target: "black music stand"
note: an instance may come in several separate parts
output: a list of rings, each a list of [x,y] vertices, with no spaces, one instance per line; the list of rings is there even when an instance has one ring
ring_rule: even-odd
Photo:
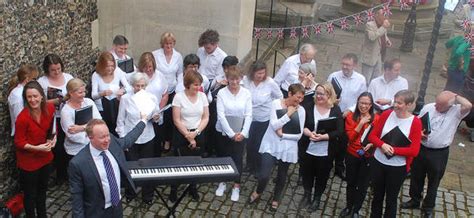
[[[173,204],[171,207],[168,204],[166,199],[162,196],[158,190],[158,188],[155,188],[155,191],[159,198],[165,206],[167,208],[168,212],[166,216],[167,217],[176,217],[175,213],[177,207],[186,195],[190,190],[190,184],[186,184],[186,187],[183,192]]]

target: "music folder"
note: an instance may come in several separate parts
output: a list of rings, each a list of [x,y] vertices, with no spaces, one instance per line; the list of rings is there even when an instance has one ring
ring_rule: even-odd
[[[47,90],[47,99],[52,99],[61,98],[62,96],[62,90],[57,88],[52,87],[48,87]]]
[[[93,113],[92,109],[92,105],[91,105],[75,110],[75,122],[73,122],[77,125],[84,125],[89,121],[92,119]]]
[[[399,128],[398,126],[397,126],[384,135],[381,139],[383,141],[387,144],[391,145],[393,147],[407,147],[411,145],[411,140],[407,138]],[[392,156],[385,154],[388,159],[390,159]]]
[[[334,89],[337,96],[337,99],[340,99],[342,91],[342,88],[338,80],[334,77],[333,77],[331,81],[331,83]]]
[[[230,116],[226,116],[226,119],[230,127],[234,132],[235,133],[241,132],[243,127],[244,121],[244,117]]]
[[[286,134],[300,134],[301,132],[299,118],[298,111],[295,111],[290,117],[290,121],[285,124],[284,125],[282,128],[282,132]],[[285,115],[287,113],[287,109],[281,109],[276,111],[277,117],[278,119]]]
[[[123,71],[127,73],[135,72],[134,71],[133,58],[131,58],[126,60],[125,60],[118,63],[118,67]]]
[[[420,118],[422,123],[422,127],[424,134],[429,134],[431,133],[431,129],[430,120],[429,112],[426,113]]]
[[[326,118],[318,120],[316,131],[317,134],[325,134],[332,131],[336,130],[337,126],[337,118],[335,117],[328,117],[330,118]]]

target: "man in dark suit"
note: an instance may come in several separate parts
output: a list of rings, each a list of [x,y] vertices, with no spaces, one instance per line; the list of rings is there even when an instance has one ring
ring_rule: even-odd
[[[90,144],[85,147],[70,161],[68,173],[72,199],[73,217],[122,217],[123,213],[121,204],[120,185],[127,186],[136,192],[134,184],[128,171],[125,156],[123,150],[132,146],[143,131],[145,127],[146,117],[142,115],[142,120],[124,137],[119,139],[109,133],[109,129],[103,120],[94,119],[89,122],[86,127],[86,133],[90,140]]]

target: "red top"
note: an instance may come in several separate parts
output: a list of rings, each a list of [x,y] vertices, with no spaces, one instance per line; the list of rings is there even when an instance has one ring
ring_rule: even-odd
[[[361,149],[362,147],[361,142],[361,138],[363,134],[365,129],[369,127],[370,123],[365,123],[358,133],[355,130],[360,120],[356,121],[353,120],[353,112],[349,112],[345,120],[345,127],[346,133],[348,137],[348,143],[347,152],[353,156],[358,158],[361,157],[357,154],[357,150]],[[379,114],[375,114],[373,123],[377,122],[379,118]],[[369,152],[365,152],[365,156],[368,157],[373,156],[373,154],[369,154]]]
[[[409,170],[412,162],[414,158],[418,155],[420,148],[422,128],[421,120],[416,116],[414,116],[411,127],[409,137],[412,143],[409,147],[393,147],[394,151],[394,155],[405,156],[406,158],[406,163],[407,173]],[[374,128],[371,132],[369,136],[369,140],[373,145],[379,148],[385,143],[381,139],[381,134],[386,121],[393,110],[388,110],[383,112],[380,117],[378,122],[374,124]]]
[[[15,126],[16,131],[15,134],[14,141],[16,148],[17,167],[26,171],[34,171],[39,169],[52,161],[53,155],[51,151],[48,152],[25,150],[25,144],[36,145],[46,143],[48,131],[52,124],[52,119],[54,119],[55,108],[53,103],[47,103],[48,115],[42,113],[40,119],[40,123],[36,122],[31,116],[29,109],[26,107],[21,111],[17,118]]]

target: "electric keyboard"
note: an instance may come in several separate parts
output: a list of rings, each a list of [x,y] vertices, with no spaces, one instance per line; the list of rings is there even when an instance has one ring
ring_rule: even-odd
[[[129,161],[127,162],[130,174],[132,179],[138,186],[143,185],[165,185],[178,184],[201,183],[218,182],[233,181],[237,179],[239,175],[239,173],[233,161],[230,157],[216,158],[202,158],[198,156],[180,156],[178,157],[170,157],[144,158],[137,161]]]

